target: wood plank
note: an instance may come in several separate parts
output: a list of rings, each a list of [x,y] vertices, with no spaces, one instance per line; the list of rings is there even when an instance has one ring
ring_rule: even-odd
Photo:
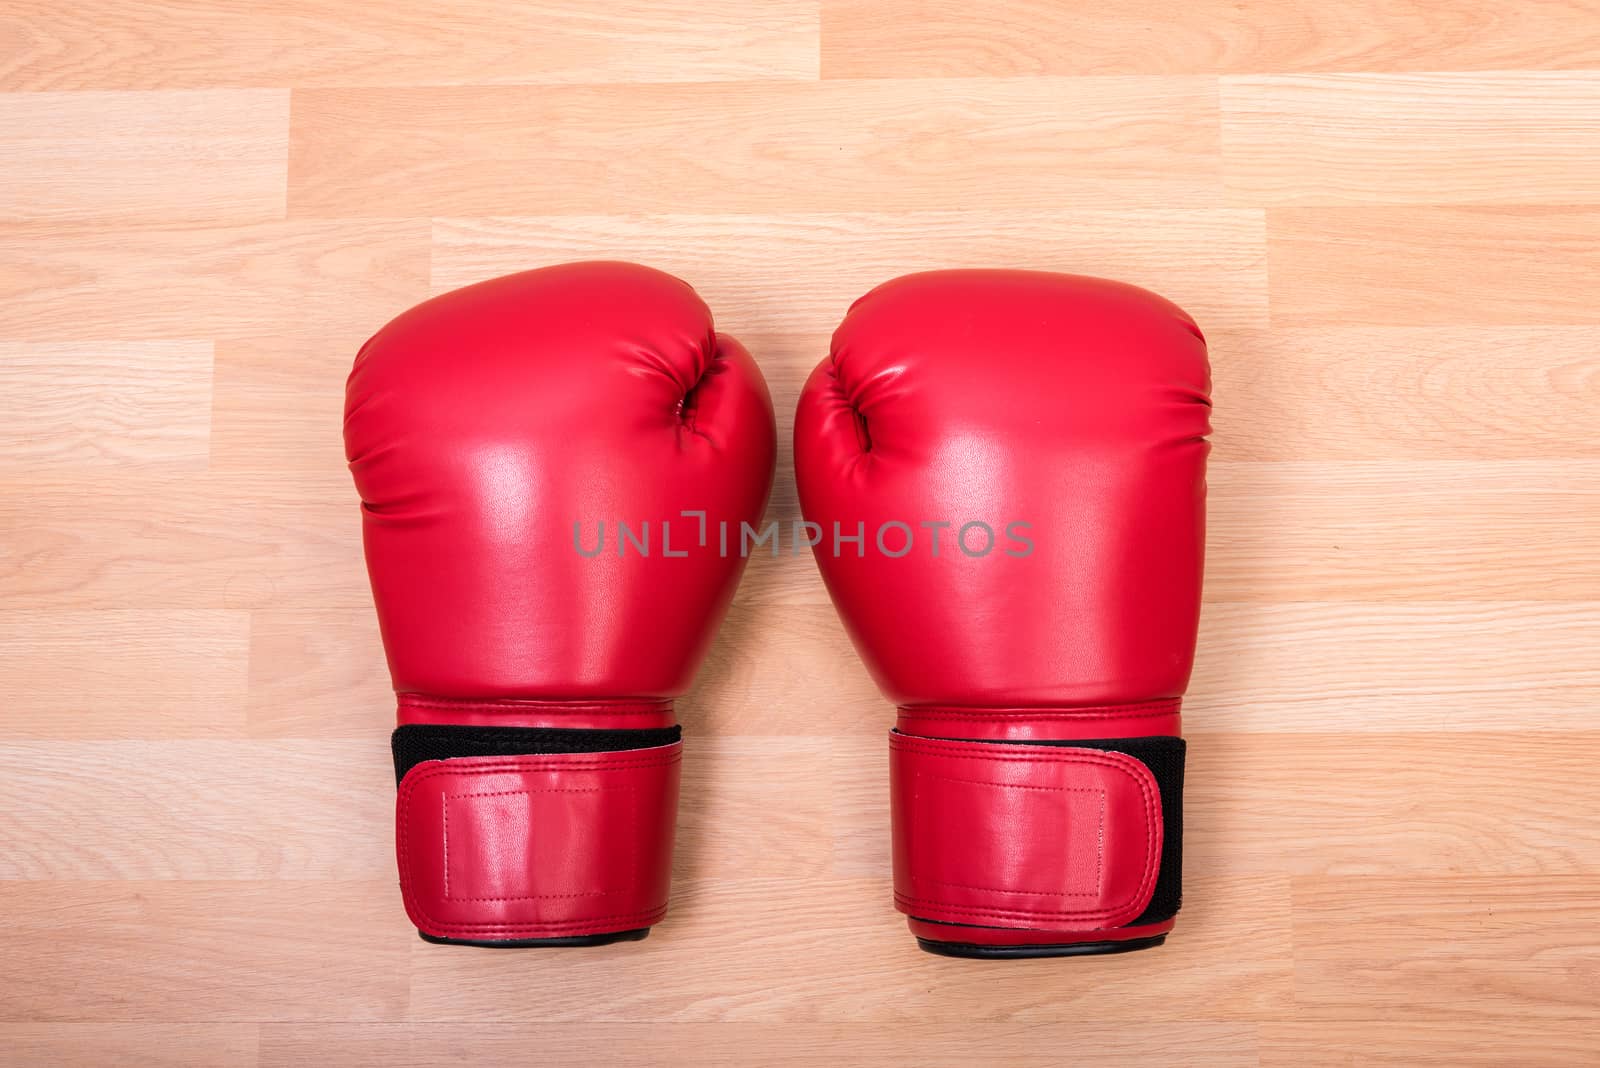
[[[248,731],[252,736],[282,738],[376,738],[393,728],[394,700],[374,609],[369,605],[344,611],[269,609],[251,612],[247,713]]]
[[[1351,1012],[1456,1016],[1468,1012],[1483,1020],[1507,1019],[1514,1024],[1547,1017],[1555,1021],[1558,1036],[1567,1030],[1561,1021],[1584,1018],[1593,1036],[1600,1009],[1592,995],[1600,978],[1600,942],[1590,921],[1600,880],[1593,872],[1580,875],[1479,876],[1460,874],[1432,877],[1305,876],[1294,879],[1295,999],[1309,1010],[1347,1016]]]
[[[204,341],[129,342],[102,344],[72,343],[28,343],[0,341],[0,462],[9,470],[156,467],[185,471],[204,471],[209,461],[213,347]]]
[[[1600,329],[1590,326],[1516,327],[1447,326],[1405,327],[1331,325],[1312,328],[1279,327],[1268,330],[1208,329],[1213,379],[1216,460],[1279,461],[1385,460],[1397,462],[1462,459],[1558,461],[1563,458],[1600,456],[1600,439],[1590,432],[1600,401]],[[1532,465],[1495,467],[1523,478],[1535,475]],[[1495,477],[1487,465],[1481,465],[1485,479]]]
[[[1600,170],[1593,161],[1600,144],[1600,76],[1591,72],[1512,72],[1499,73],[1270,75],[1223,78],[1221,85],[1225,182],[1231,199],[1242,205],[1541,203],[1552,204],[1592,203],[1600,198]]]
[[[303,337],[254,337],[225,340],[217,346],[211,394],[211,472],[241,479],[265,478],[307,486],[315,483],[319,494],[341,494],[353,507],[359,502],[345,467],[341,435],[345,382],[361,344],[400,309],[372,307],[372,320],[330,326],[326,337],[316,342]]]
[[[423,220],[266,222],[228,227],[133,228],[112,232],[99,227],[35,223],[0,226],[0,297],[6,312],[0,319],[0,339],[33,341],[292,338],[351,355],[372,329],[424,296],[428,264],[428,228]]]
[[[218,1065],[247,1066],[258,1064],[259,1043],[258,1026],[252,1023],[215,1024],[211,1023],[107,1023],[79,1021],[49,1024],[0,1023],[0,1048],[5,1049],[8,1064],[21,1067],[42,1066],[116,1065],[120,1068],[214,1068]]]
[[[38,0],[18,0],[9,7],[25,30],[0,45],[0,89],[158,89],[221,86],[348,86],[701,81],[815,77],[817,69],[818,19],[815,0],[763,0],[758,4],[713,0],[615,0],[600,11],[579,0],[456,0],[443,19],[437,6],[420,0],[393,0],[380,5],[352,5],[336,0],[279,0],[270,5],[170,5],[151,0],[119,0],[90,9]]]
[[[777,877],[800,883],[827,876],[831,865],[835,829],[830,793],[809,786],[828,782],[834,748],[833,740],[809,736],[729,737],[695,725],[693,713],[686,713],[683,781],[674,858],[674,909],[695,916],[708,886],[725,881]]]
[[[392,839],[394,783],[384,731],[378,730],[367,742],[209,741],[8,742],[0,748],[8,772],[0,788],[9,848],[0,860],[0,881],[104,880],[131,883],[148,880],[393,879]]]
[[[1518,1065],[1559,1067],[1594,1062],[1600,1053],[1592,1019],[1485,1019],[1468,1009],[1436,1021],[1375,1017],[1343,1020],[1270,1020],[1260,1026],[1260,1063],[1267,1068],[1317,1068],[1321,1066],[1446,1064],[1498,1068],[1512,1058]]]
[[[1474,0],[1444,4],[1418,0],[1354,0],[1340,5],[1301,0],[1256,5],[1214,0],[1174,5],[1164,0],[1138,0],[1106,5],[1064,4],[1043,0],[822,0],[822,74],[831,78],[1234,73],[1335,70],[1363,71],[1549,69],[1593,67],[1600,48],[1592,4],[1584,0]]]
[[[1600,646],[1600,614],[1592,602],[1549,604],[1494,601],[1430,603],[1412,600],[1390,603],[1209,604],[1203,611],[1195,674],[1184,706],[1187,728],[1194,731],[1459,731],[1503,728],[1512,707],[1518,729],[1560,731],[1591,730],[1597,718],[1595,688],[1600,667],[1592,651]]]
[[[990,1022],[981,1026],[932,1019],[904,1029],[854,1021],[668,1023],[592,1022],[556,1024],[480,1022],[458,1034],[443,1034],[436,1024],[269,1024],[262,1026],[261,1063],[265,1068],[295,1066],[316,1059],[353,1068],[391,1068],[398,1063],[422,1065],[464,1060],[489,1064],[514,1062],[536,1049],[541,1065],[591,1065],[597,1049],[605,1049],[605,1063],[613,1068],[654,1068],[661,1065],[728,1066],[761,1065],[830,1068],[841,1064],[914,1063],[932,1068],[960,1068],[990,1061],[1002,1049],[1011,1068],[1054,1068],[1061,1063],[1061,1050],[1110,1068],[1147,1064],[1151,1056],[1203,1067],[1256,1065],[1255,1027],[1237,1023],[1154,1023],[1141,1028],[1141,1051],[1132,1050],[1120,1034],[1084,1029],[1077,1023]]]
[[[289,125],[289,92],[284,89],[221,89],[183,92],[0,93],[0,220],[46,219],[51,220],[111,219],[177,222],[189,220],[244,222],[281,218],[285,210]]]
[[[290,213],[296,216],[570,214],[649,212],[847,211],[869,202],[879,210],[1032,208],[1041,203],[1092,204],[1101,207],[1215,206],[1221,198],[1215,82],[1208,79],[1122,79],[1089,85],[1075,80],[1024,79],[960,84],[906,82],[607,86],[405,89],[304,89],[294,95],[290,164]]]
[[[1403,731],[1380,734],[1207,733],[1203,717],[1192,715],[1186,775],[1184,860],[1191,873],[1286,872],[1302,875],[1505,874],[1582,875],[1600,870],[1600,831],[1589,816],[1600,802],[1600,783],[1586,773],[1585,746],[1600,739],[1594,719],[1569,732],[1526,731],[1518,720],[1484,732],[1427,731],[1414,713]],[[1539,792],[1530,791],[1529,774],[1539,779]]]
[[[218,609],[7,609],[0,611],[0,677],[6,678],[10,697],[0,705],[0,728],[8,742],[28,738],[82,739],[237,734],[242,730],[250,632],[248,613]]]
[[[408,1009],[406,956],[416,939],[400,909],[392,879],[381,882],[193,882],[114,880],[36,883],[0,882],[0,901],[8,920],[0,934],[0,1020],[69,1023],[87,1019],[102,1023],[231,1022],[401,1019]]]
[[[1570,283],[1600,271],[1600,211],[1586,207],[1450,208],[1430,207],[1273,208],[1267,216],[1272,325],[1521,326],[1600,323],[1600,306],[1588,298],[1588,288]]]
[[[1600,521],[1600,466],[1591,461],[1527,460],[1486,464],[1474,461],[1341,463],[1215,464],[1210,475],[1206,596],[1211,601],[1365,600],[1390,602],[1510,600],[1591,601],[1600,596],[1600,547],[1589,534]]]
[[[870,213],[765,216],[671,215],[442,219],[435,222],[432,282],[436,291],[550,262],[626,256],[681,276],[702,294],[721,328],[744,339],[765,367],[780,365],[794,389],[775,395],[776,406],[787,417],[804,374],[828,353],[827,339],[852,302],[876,285],[905,273],[949,267],[1018,267],[1114,277],[1155,290],[1183,306],[1207,329],[1268,326],[1263,213],[1249,210],[1103,210],[1103,203],[1092,209]]]
[[[329,424],[325,466],[319,482],[296,482],[273,474],[265,461],[249,476],[237,471],[191,478],[157,473],[114,479],[85,475],[15,478],[0,499],[0,527],[14,531],[11,552],[0,556],[0,582],[6,591],[8,609],[118,609],[133,603],[148,609],[244,609],[314,604],[355,610],[371,603],[360,547],[359,502],[342,469],[335,422]],[[336,420],[338,408],[330,404],[326,414]]]

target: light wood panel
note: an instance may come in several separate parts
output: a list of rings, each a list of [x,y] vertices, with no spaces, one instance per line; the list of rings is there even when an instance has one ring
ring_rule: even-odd
[[[250,614],[220,608],[165,610],[154,608],[62,611],[13,609],[0,610],[0,671],[15,690],[0,715],[8,740],[23,737],[73,737],[140,736],[159,723],[162,734],[240,730],[243,725],[239,703],[246,695],[245,656],[249,649]]]
[[[1589,769],[1600,734],[1600,80],[1600,6],[1592,0],[1387,0],[1078,4],[1039,0],[470,0],[452,3],[12,1],[0,11],[0,912],[0,1061],[8,1065],[589,1064],[1591,1064],[1600,1059],[1600,783]],[[795,396],[851,300],[888,276],[942,266],[1026,267],[1115,276],[1162,291],[1195,314],[1211,344],[1215,389],[1206,597],[1190,698],[1185,910],[1168,946],[1124,957],[978,964],[921,955],[890,904],[884,733],[892,720],[805,556],[757,557],[680,713],[687,737],[672,913],[645,942],[574,952],[494,952],[423,945],[404,918],[393,875],[389,681],[360,552],[359,510],[341,455],[342,386],[356,348],[394,313],[445,289],[530,266],[590,257],[636,259],[683,275],[759,360],[776,400],[781,443],[771,519],[798,520],[790,441]]]
[[[1511,722],[1525,729],[1583,729],[1594,724],[1596,608],[1592,602],[1550,605],[1509,602],[1403,602],[1397,604],[1365,602],[1216,605],[1203,615],[1204,648],[1212,654],[1197,665],[1197,684],[1187,705],[1193,721],[1214,709],[1228,728],[1396,730],[1406,726],[1442,731],[1490,728],[1505,721],[1508,704],[1519,710]],[[1246,700],[1227,705],[1228,694],[1248,688]]]
[[[1562,732],[1497,730],[1419,733],[1422,716],[1396,701],[1390,733],[1248,734],[1226,731],[1216,719],[1197,712],[1187,720],[1196,732],[1190,749],[1195,772],[1186,800],[1185,862],[1204,872],[1291,871],[1299,875],[1435,876],[1444,873],[1582,876],[1600,864],[1600,830],[1593,822],[1600,786],[1582,773],[1583,747],[1595,739],[1592,714],[1581,728]],[[1384,900],[1379,884],[1354,883],[1350,900],[1364,911]],[[1526,777],[1537,768],[1544,793],[1533,795]],[[1362,792],[1348,789],[1351,768],[1361,768]],[[1396,921],[1375,925],[1394,935]]]
[[[97,344],[0,342],[0,461],[17,473],[60,466],[142,468],[204,471],[209,459],[213,348],[209,342],[176,340]]]
[[[1545,1017],[1558,1021],[1583,1017],[1593,1029],[1600,1016],[1593,994],[1593,962],[1600,940],[1588,919],[1600,885],[1594,875],[1495,877],[1442,875],[1401,879],[1342,876],[1296,878],[1293,885],[1296,995],[1310,1009],[1343,1015],[1352,1007],[1376,1008],[1387,1013],[1460,1013],[1517,1020]],[[1353,921],[1368,914],[1358,903],[1382,899],[1390,910],[1388,925]],[[1502,906],[1486,910],[1485,894]],[[1551,972],[1567,977],[1565,982],[1550,982]]]
[[[1272,316],[1275,325],[1521,326],[1600,323],[1600,311],[1586,282],[1600,273],[1600,212],[1591,207],[1377,207],[1273,208],[1267,222]]]
[[[55,1064],[85,1061],[137,1068],[164,1066],[193,1066],[201,1068],[223,1064],[255,1064],[259,1049],[258,1024],[128,1024],[78,1022],[61,1024],[24,1024],[0,1023],[0,1041],[15,1064]]]
[[[1129,79],[1089,83],[1070,79],[839,83],[430,89],[426,90],[310,89],[296,93],[291,125],[290,212],[295,216],[427,214],[565,214],[659,212],[843,211],[869,204],[886,210],[986,208],[1091,202],[1098,206],[1215,205],[1219,200],[1217,85],[1208,79]]]
[[[1583,1019],[1553,1022],[1548,1019],[1509,1020],[1501,1018],[1473,1018],[1458,1013],[1446,1021],[1413,1019],[1395,1016],[1354,1019],[1269,1022],[1259,1029],[1258,1046],[1260,1063],[1265,1066],[1332,1066],[1367,1065],[1400,1066],[1435,1062],[1474,1066],[1504,1065],[1509,1048],[1520,1066],[1561,1066],[1591,1062],[1595,1048]]]
[[[197,477],[164,474],[28,476],[11,479],[0,501],[0,523],[8,532],[8,551],[0,560],[8,596],[0,611],[43,609],[69,601],[75,609],[176,608],[250,609],[289,605],[358,608],[370,598],[358,542],[345,527],[358,521],[358,503],[335,495],[344,478],[336,409],[333,428],[317,446],[332,469],[317,480],[293,481],[271,469],[271,452],[258,455],[262,470],[254,474],[220,473]]]
[[[289,91],[280,89],[255,91],[0,93],[0,153],[9,163],[0,173],[0,219],[142,217],[157,221],[236,219],[242,221],[280,217],[284,214],[289,123]]]
[[[956,263],[977,267],[1022,265],[1032,269],[1114,274],[1170,295],[1207,323],[1227,328],[1268,325],[1265,220],[1260,210],[1111,210],[1113,204],[1097,203],[1088,209],[994,211],[989,204],[958,211],[874,213],[852,212],[773,216],[643,215],[438,219],[433,226],[432,283],[444,290],[531,263],[633,255],[691,280],[713,308],[719,327],[763,348],[775,366],[770,377],[788,376],[797,391],[804,374],[827,354],[828,336],[853,299],[877,283],[899,274]],[[780,420],[792,416],[792,405],[780,405]]]
[[[1402,473],[1411,462],[1441,460],[1532,461],[1518,466],[1473,464],[1470,477],[1492,479],[1500,472],[1513,473],[1526,485],[1535,485],[1543,473],[1560,479],[1558,459],[1600,457],[1600,440],[1591,433],[1600,403],[1600,328],[1563,326],[1489,327],[1475,324],[1409,328],[1338,325],[1246,331],[1209,329],[1215,390],[1252,412],[1249,420],[1218,420],[1214,455],[1225,460],[1274,461],[1400,461],[1389,469]]]
[[[822,72],[825,77],[884,77],[1238,73],[1290,71],[1363,71],[1548,69],[1592,67],[1600,44],[1595,5],[1589,0],[1460,0],[1448,4],[1423,0],[1357,0],[1333,4],[1312,0],[1203,0],[1179,4],[1166,0],[1135,0],[1112,4],[1075,4],[1041,0],[822,0]]]
[[[154,89],[253,86],[380,86],[624,81],[654,82],[816,77],[819,29],[815,0],[763,0],[759,3],[704,3],[697,0],[610,0],[602,8],[580,0],[454,0],[444,18],[438,5],[421,0],[390,0],[380,5],[353,5],[341,0],[279,0],[224,4],[172,4],[149,0],[112,0],[90,5],[67,5],[44,0],[12,0],[2,18],[19,32],[0,34],[0,90]]]
[[[5,745],[5,807],[18,837],[0,865],[0,880],[382,879],[389,872],[391,841],[379,831],[387,815],[383,788],[394,778],[368,756],[372,747],[382,753],[382,738],[369,747],[353,741],[181,741],[19,742]]]
[[[424,220],[269,222],[235,226],[121,227],[110,240],[103,225],[62,226],[39,223],[0,226],[0,299],[6,304],[0,334],[6,340],[148,340],[290,338],[304,348],[365,339],[357,335],[423,296],[429,261],[428,226]]]
[[[1600,75],[1590,72],[1501,72],[1393,75],[1346,74],[1222,78],[1224,173],[1230,196],[1249,204],[1520,203],[1572,204],[1600,200],[1600,169],[1593,164],[1600,142]]]
[[[1524,600],[1587,600],[1596,597],[1600,548],[1589,535],[1600,521],[1600,466],[1590,461],[1508,461],[1487,466],[1477,461],[1370,462],[1214,465],[1209,502],[1217,546],[1208,556],[1209,599],[1268,601],[1298,600],[1447,601],[1501,598]],[[1482,568],[1481,582],[1466,587],[1458,580],[1463,569]],[[1484,522],[1494,522],[1502,537],[1487,546],[1481,534]]]
[[[7,908],[6,953],[0,955],[0,1018],[6,1021],[122,1023],[198,1022],[215,1023],[278,1020],[362,1021],[399,1018],[408,1006],[408,959],[415,933],[391,911],[392,882],[299,881],[290,877],[273,881],[113,880],[0,882],[0,902]],[[92,1028],[87,1048],[67,1047],[72,1059],[88,1062],[94,1052]]]
[[[845,1063],[912,1062],[937,1068],[960,1068],[992,1058],[995,1047],[1025,1051],[1006,1062],[1019,1068],[1049,1068],[1060,1063],[1061,1049],[1112,1067],[1145,1063],[1115,1038],[1098,1032],[1087,1035],[1074,1024],[992,1023],[980,1029],[931,1022],[904,1036],[896,1029],[863,1023],[801,1024],[786,1027],[783,1046],[766,1049],[767,1026],[733,1021],[719,1024],[690,1023],[614,1024],[606,1027],[617,1045],[606,1053],[606,1063],[621,1068],[650,1068],[693,1048],[697,1063],[718,1066],[749,1065],[751,1049],[761,1049],[763,1064],[825,1068]],[[261,1028],[261,1065],[288,1066],[331,1055],[341,1064],[387,1068],[397,1065],[427,1066],[462,1058],[487,1063],[515,1061],[533,1050],[556,1063],[583,1062],[593,1055],[593,1037],[585,1024],[491,1023],[474,1024],[463,1036],[441,1035],[437,1028],[409,1025],[327,1026],[290,1027],[272,1023]],[[1192,1025],[1155,1024],[1144,1029],[1146,1046],[1157,1055],[1201,1066],[1254,1065],[1256,1040],[1251,1027],[1209,1022]]]

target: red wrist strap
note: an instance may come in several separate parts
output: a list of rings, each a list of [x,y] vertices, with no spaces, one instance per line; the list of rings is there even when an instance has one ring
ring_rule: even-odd
[[[666,912],[681,760],[681,742],[655,748],[612,752],[456,758],[419,763],[402,778],[397,796],[396,841],[401,887],[408,915],[424,935],[461,940],[497,940],[562,938],[629,930],[654,925]]]
[[[1120,926],[1138,917],[1150,902],[1156,885],[1163,841],[1162,799],[1149,767],[1125,754],[1097,749],[956,741],[892,734],[890,771],[896,905],[899,910],[920,919],[977,926],[1088,929]]]

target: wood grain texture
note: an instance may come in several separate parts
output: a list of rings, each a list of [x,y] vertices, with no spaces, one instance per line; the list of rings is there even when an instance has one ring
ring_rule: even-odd
[[[52,469],[58,466],[149,468],[204,471],[209,459],[213,347],[206,341],[149,341],[103,344],[0,342],[0,461],[15,471]]]
[[[22,1065],[860,1064],[1573,1065],[1600,1061],[1600,592],[1600,5],[1591,0],[1194,0],[1097,5],[1046,0],[558,0],[189,2],[14,0],[0,8],[0,962],[0,1063]],[[1159,290],[1195,314],[1211,344],[1215,390],[1207,580],[1197,668],[1190,692],[1185,907],[1171,943],[1150,954],[982,965],[919,954],[890,903],[885,734],[891,719],[805,556],[756,557],[681,712],[687,739],[671,914],[645,942],[575,952],[503,953],[423,945],[401,911],[392,862],[392,701],[340,439],[343,382],[355,350],[386,319],[433,293],[530,266],[594,257],[638,259],[686,277],[760,362],[778,406],[779,465],[769,518],[798,520],[790,438],[796,394],[852,299],[894,274],[944,266],[1025,267],[1114,276]]]
[[[223,4],[177,4],[148,0],[111,0],[91,5],[63,5],[44,0],[12,0],[0,17],[0,90],[154,89],[225,87],[472,85],[568,82],[646,82],[813,78],[817,75],[819,30],[815,0],[763,0],[759,3],[702,3],[695,0],[611,0],[601,7],[579,0],[455,0],[446,16],[426,0],[394,0],[375,6],[354,6],[339,0],[286,0]]]
[[[977,267],[1023,264],[1032,269],[1085,273],[1100,270],[1170,294],[1210,324],[1244,327],[1267,325],[1265,222],[1261,210],[1110,210],[1103,203],[1090,210],[951,211],[890,213],[816,213],[788,216],[625,215],[610,217],[437,219],[433,227],[432,280],[435,290],[447,289],[530,262],[632,254],[691,279],[715,310],[718,327],[787,357],[768,377],[799,374],[826,356],[829,333],[853,300],[878,282],[895,275],[955,263]],[[790,418],[792,405],[780,405],[779,420]],[[794,285],[797,272],[804,272],[805,285]]]
[[[429,256],[427,223],[422,220],[351,221],[331,220],[220,226],[127,227],[110,239],[102,226],[31,223],[0,227],[0,300],[5,301],[0,337],[9,340],[135,340],[283,338],[286,334],[302,345],[326,344],[333,329],[358,330],[423,296]]]
[[[1273,323],[1280,325],[1448,325],[1521,326],[1600,323],[1600,310],[1585,282],[1600,273],[1600,212],[1591,207],[1364,207],[1277,208],[1268,211],[1267,234]]]
[[[1600,401],[1600,328],[1555,326],[1509,327],[1470,325],[1407,328],[1333,325],[1325,327],[1209,332],[1215,389],[1250,409],[1251,419],[1221,425],[1214,442],[1219,458],[1253,461],[1535,461],[1517,466],[1475,465],[1483,477],[1519,470],[1536,481],[1542,473],[1555,474],[1550,460],[1600,457],[1600,440],[1590,433]]]
[[[202,1068],[223,1064],[255,1064],[259,1048],[259,1025],[253,1024],[126,1024],[90,1022],[48,1024],[0,1023],[0,1047],[5,1048],[9,1062],[22,1065],[48,1065],[83,1062],[141,1068],[170,1068],[175,1065]]]
[[[751,1063],[751,1049],[760,1050],[762,1064],[824,1068],[845,1063],[884,1063],[909,1061],[938,1068],[958,1068],[992,1059],[996,1048],[1026,1051],[1006,1061],[1017,1068],[1049,1068],[1060,1063],[1059,1050],[1067,1048],[1099,1065],[1130,1066],[1145,1062],[1112,1037],[1101,1034],[1084,1035],[1074,1024],[998,1023],[975,1029],[934,1023],[902,1036],[896,1029],[861,1023],[808,1023],[786,1027],[783,1046],[767,1049],[768,1027],[743,1022],[715,1023],[612,1024],[606,1028],[617,1048],[606,1051],[606,1063],[621,1068],[646,1068],[679,1058],[685,1049],[694,1049],[697,1064],[735,1067]],[[410,1025],[264,1025],[261,1030],[261,1065],[290,1066],[332,1055],[338,1063],[375,1068],[433,1065],[459,1059],[496,1064],[518,1060],[532,1048],[554,1063],[587,1062],[593,1055],[593,1037],[586,1024],[476,1023],[461,1037],[440,1035],[435,1027]],[[1157,1024],[1146,1028],[1146,1047],[1155,1054],[1203,1067],[1256,1064],[1256,1037],[1250,1026],[1209,1022],[1196,1025]]]
[[[402,1016],[408,1003],[407,959],[412,952],[406,920],[388,916],[392,881],[354,882],[287,878],[275,880],[117,879],[0,882],[0,901],[7,909],[6,953],[0,957],[0,1018],[8,1022],[60,1022],[161,1023],[187,1018],[209,1023],[278,1020],[383,1020]],[[71,1056],[88,1062],[93,1045]]]
[[[1585,204],[1600,198],[1600,77],[1593,73],[1516,73],[1256,76],[1222,78],[1224,174],[1230,196],[1248,204],[1499,203]]]
[[[161,725],[164,733],[236,731],[244,727],[237,704],[246,694],[245,656],[249,647],[250,613],[217,608],[176,610],[118,608],[99,611],[31,610],[8,608],[0,612],[0,670],[16,691],[0,715],[7,741],[21,737],[99,737],[142,734],[141,717]]]
[[[1593,963],[1600,941],[1587,918],[1600,886],[1593,874],[1485,878],[1457,874],[1398,879],[1357,876],[1302,877],[1293,881],[1297,997],[1311,1009],[1342,1013],[1353,1005],[1418,1015],[1468,1012],[1481,1017],[1587,1019],[1592,1029],[1598,1018]],[[1352,924],[1356,903],[1376,898],[1388,903],[1392,926],[1407,933],[1403,940],[1376,924]],[[1486,904],[1502,901],[1515,907],[1485,908]],[[1565,982],[1550,982],[1551,972],[1564,976]]]
[[[869,204],[888,209],[1006,207],[1090,201],[1098,206],[1214,205],[1221,201],[1216,84],[1209,79],[1128,79],[1090,83],[1069,79],[976,80],[958,84],[899,82],[506,88],[392,89],[309,89],[295,93],[291,127],[289,212],[296,216],[424,214],[568,214],[650,212],[841,211]]]
[[[0,219],[141,218],[160,221],[279,218],[284,214],[289,123],[289,92],[279,89],[254,91],[0,93],[0,156],[9,162],[0,175]]]
[[[1388,1017],[1307,1021],[1276,1021],[1262,1025],[1258,1033],[1259,1059],[1262,1066],[1340,1066],[1363,1065],[1402,1066],[1423,1063],[1444,1063],[1475,1066],[1493,1066],[1505,1063],[1507,1049],[1516,1050],[1516,1063],[1532,1066],[1561,1066],[1586,1063],[1593,1060],[1594,1046],[1581,1021],[1553,1022],[1547,1019],[1508,1020],[1501,1018],[1473,1019],[1459,1013],[1444,1021]]]
[[[1593,0],[1469,0],[1445,4],[1434,0],[1360,0],[1332,5],[1314,0],[1207,0],[1178,4],[1165,0],[1136,0],[1113,4],[1076,4],[1042,0],[822,0],[822,72],[824,77],[924,77],[1364,71],[1554,69],[1592,67],[1600,49],[1600,34]]]

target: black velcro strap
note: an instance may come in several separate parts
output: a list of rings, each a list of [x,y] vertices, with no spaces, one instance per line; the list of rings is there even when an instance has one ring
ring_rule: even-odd
[[[605,752],[655,748],[681,741],[681,727],[623,730],[459,726],[432,724],[413,724],[399,727],[392,733],[391,744],[398,782],[417,764],[429,761],[468,757]]]

